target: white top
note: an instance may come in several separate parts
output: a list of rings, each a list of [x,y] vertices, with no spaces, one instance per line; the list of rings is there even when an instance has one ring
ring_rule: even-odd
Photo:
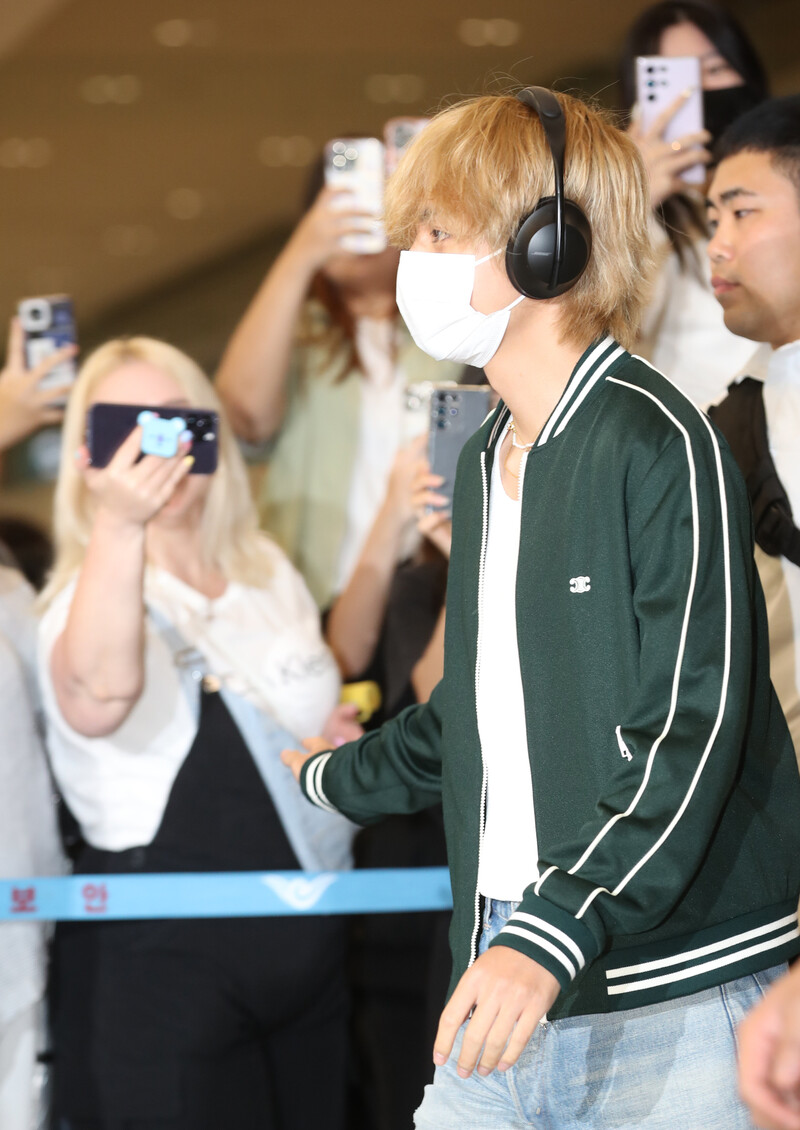
[[[64,795],[88,842],[97,848],[114,851],[149,843],[157,830],[171,787],[196,735],[197,723],[183,690],[172,651],[149,619],[146,625],[145,684],[139,700],[119,729],[104,737],[88,738],[71,729],[60,713],[50,678],[49,658],[53,645],[63,630],[75,585],[59,594],[42,618],[39,636],[39,670],[52,766]],[[269,543],[274,565],[268,588],[255,588],[231,582],[222,596],[212,601],[165,571],[148,566],[145,579],[145,604],[166,616],[189,645],[199,649],[228,688],[247,697],[292,733],[302,736],[319,733],[337,701],[340,687],[338,669],[320,634],[318,611],[300,576],[279,548]]]
[[[479,665],[477,687],[477,721],[487,781],[486,820],[480,851],[478,887],[483,896],[499,900],[520,901],[526,887],[538,878],[538,853],[531,775],[517,637],[515,596],[521,520],[521,501],[510,499],[502,485],[498,442],[492,471],[487,542],[479,625]],[[521,483],[528,457],[523,456],[519,471]]]
[[[698,265],[690,261],[683,270],[662,228],[654,222],[653,230],[660,261],[652,295],[644,313],[638,351],[701,408],[721,399],[735,372],[739,371],[753,353],[753,342],[730,333],[724,323],[723,312],[710,287],[710,267],[706,253],[707,241],[698,239],[694,245]]]
[[[756,561],[764,590],[769,624],[771,677],[790,729],[800,762],[800,568],[783,557],[770,556],[756,546]],[[767,361],[763,394],[770,451],[780,480],[789,498],[795,525],[800,526],[800,340],[771,352]],[[754,362],[748,375],[759,377],[765,375]]]
[[[54,797],[36,717],[33,690],[36,683],[34,658],[36,629],[32,591],[18,571],[0,566],[0,717],[3,721],[2,754],[0,758],[0,876],[18,878],[57,874],[66,870],[56,827]],[[26,922],[22,913],[19,920],[0,923],[0,1031],[12,1017],[43,997],[46,971],[46,923]],[[23,899],[28,888],[22,887],[17,898]]]
[[[360,318],[356,323],[356,345],[363,365],[358,436],[347,503],[345,532],[336,576],[335,592],[342,592],[351,576],[378,511],[384,500],[394,458],[401,444],[405,442],[405,400],[406,377],[397,361],[398,327],[395,319]],[[423,423],[427,427],[427,414]]]

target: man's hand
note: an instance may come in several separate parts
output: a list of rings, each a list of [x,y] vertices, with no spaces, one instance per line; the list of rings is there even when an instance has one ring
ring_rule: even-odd
[[[738,1029],[739,1057],[739,1085],[742,1098],[749,1108],[755,1122],[766,1130],[800,1130],[800,965],[795,968],[774,985],[759,1005],[753,1009]]]
[[[448,1060],[458,1030],[473,1009],[473,1013],[465,1032],[458,1061],[458,1074],[463,1078],[469,1077],[477,1064],[478,1074],[487,1075],[496,1067],[503,1072],[515,1063],[539,1022],[557,998],[561,986],[556,978],[530,958],[509,947],[498,945],[487,950],[462,977],[442,1014],[434,1046],[434,1063],[441,1065]]]
[[[292,749],[284,749],[280,754],[282,762],[290,769],[299,783],[302,766],[313,756],[319,753],[326,752],[332,748],[329,741],[322,737],[314,737],[303,740],[303,744],[309,752],[305,753],[301,751]]]

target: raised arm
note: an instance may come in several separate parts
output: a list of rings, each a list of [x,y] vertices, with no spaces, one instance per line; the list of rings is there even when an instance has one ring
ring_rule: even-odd
[[[51,675],[59,707],[69,726],[87,737],[98,737],[112,732],[122,724],[141,694],[144,675],[144,614],[143,589],[146,524],[164,505],[188,471],[192,460],[185,455],[185,447],[171,460],[149,455],[136,463],[141,443],[141,428],[136,428],[121,446],[105,470],[87,468],[85,448],[78,452],[96,508],[90,540],[63,632],[54,645],[51,660]]]
[[[216,384],[237,434],[250,442],[262,442],[272,437],[280,428],[286,404],[286,386],[297,321],[314,275],[335,254],[341,251],[341,236],[363,227],[363,217],[342,208],[337,199],[342,191],[324,188],[299,224],[267,275],[230,340],[217,373]]]

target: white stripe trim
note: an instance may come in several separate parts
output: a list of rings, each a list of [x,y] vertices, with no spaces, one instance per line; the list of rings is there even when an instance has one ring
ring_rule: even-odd
[[[783,928],[792,923],[797,923],[797,914],[793,913],[779,920],[718,942],[666,958],[606,971],[606,978],[611,979],[628,976],[634,976],[657,969],[679,965],[737,945]]]
[[[579,408],[589,393],[604,376],[608,369],[625,351],[622,346],[618,346],[598,368],[575,398],[555,431],[554,435],[557,436],[561,434],[575,413]]]
[[[491,431],[487,445],[487,449],[491,446],[504,422],[510,415],[510,410],[507,405],[504,405]]]
[[[555,865],[552,865],[546,869],[538,880],[534,887],[534,892],[537,896],[542,885],[549,876],[559,868]]]
[[[677,708],[679,684],[697,575],[699,552],[699,516],[697,495],[696,472],[690,437],[686,429],[658,398],[645,389],[614,377],[607,377],[608,381],[630,389],[647,397],[668,417],[683,436],[689,465],[692,515],[693,521],[693,552],[692,569],[672,687],[670,707],[665,726],[651,748],[640,788],[625,813],[616,813],[600,831],[568,874],[573,874],[582,867],[605,836],[618,821],[632,814],[645,792],[650,779],[654,760],[660,746],[670,730]],[[612,896],[618,895],[645,864],[659,849],[671,834],[685,811],[696,788],[716,739],[725,711],[730,670],[731,636],[731,593],[727,502],[718,443],[710,425],[700,412],[697,413],[705,422],[712,441],[718,478],[724,550],[723,560],[726,604],[726,621],[724,665],[717,718],[687,792],[673,819],[659,838],[611,892]],[[609,893],[607,888],[597,887],[589,896],[575,916],[580,919],[594,900],[602,893]]]
[[[575,373],[566,388],[550,417],[537,442],[536,446],[543,446],[549,438],[561,414],[567,406],[587,372],[598,360],[614,341],[613,337],[607,336],[594,348]]]
[[[707,972],[733,964],[787,943],[800,936],[800,928],[796,928],[778,937],[707,963],[674,973],[648,979],[643,981],[632,982],[607,987],[608,996],[639,991],[699,976]]]
[[[571,937],[545,920],[525,912],[516,911],[512,916],[509,923],[526,922],[550,935],[558,941],[574,955],[581,970],[586,964],[583,953]]]
[[[305,778],[306,789],[309,799],[318,807],[331,812],[338,811],[328,800],[321,787],[321,775],[331,756],[333,751],[321,755],[311,766]]]
[[[556,958],[570,974],[572,980],[577,974],[577,970],[570,960],[555,946],[542,937],[533,937],[529,931],[509,925],[507,925],[496,935],[496,939],[501,940],[504,934],[512,934],[520,936]]]

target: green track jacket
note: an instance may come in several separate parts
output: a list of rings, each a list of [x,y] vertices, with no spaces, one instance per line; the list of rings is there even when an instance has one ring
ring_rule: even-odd
[[[563,986],[550,1018],[636,1007],[687,994],[775,965],[800,951],[796,910],[800,879],[800,778],[790,737],[770,682],[766,615],[753,560],[750,512],[744,485],[726,445],[706,417],[660,374],[607,337],[588,348],[526,462],[516,591],[517,629],[539,850],[522,903],[494,942],[521,951],[551,971]],[[491,460],[509,414],[502,402],[463,450],[455,486],[453,544],[448,586],[444,677],[427,704],[410,708],[377,732],[305,763],[301,783],[309,799],[362,823],[443,801],[455,908],[451,933],[455,983],[474,959],[479,926],[477,879],[486,790],[475,703]]]

